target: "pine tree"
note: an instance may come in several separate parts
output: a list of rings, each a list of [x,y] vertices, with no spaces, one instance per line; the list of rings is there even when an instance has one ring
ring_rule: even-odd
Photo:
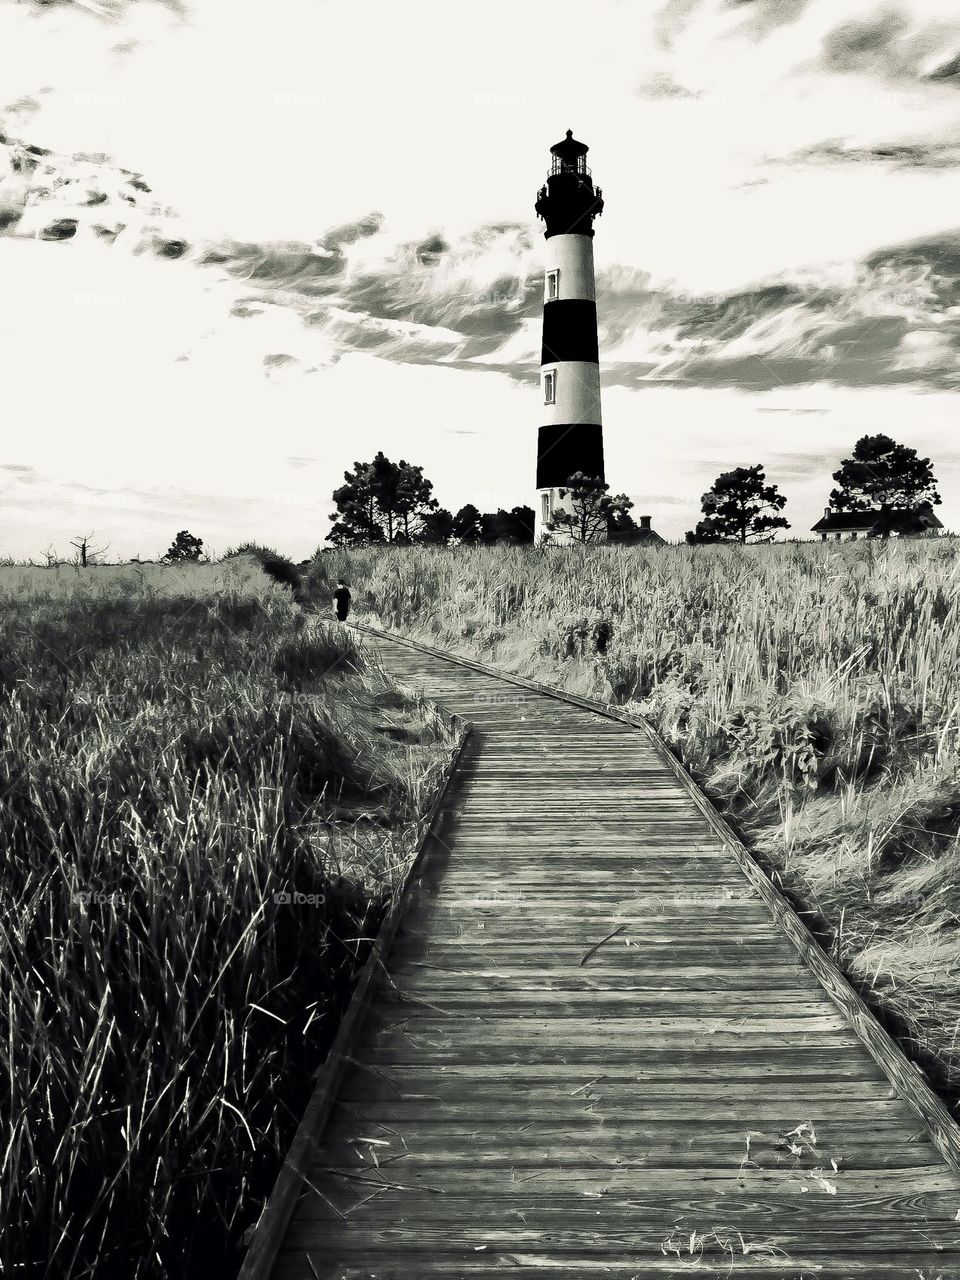
[[[758,464],[751,467],[739,467],[720,475],[702,499],[704,518],[686,536],[687,543],[710,543],[732,541],[742,543],[771,541],[778,530],[790,528],[789,522],[780,514],[787,501],[775,485],[767,483],[763,467]]]
[[[547,527],[551,531],[567,531],[574,541],[587,542],[600,540],[607,532],[611,523],[623,518],[634,504],[625,494],[610,495],[608,485],[598,477],[588,477],[582,472],[577,472],[568,478],[565,487],[558,490],[562,499],[569,495],[572,510],[560,509],[555,512]]]

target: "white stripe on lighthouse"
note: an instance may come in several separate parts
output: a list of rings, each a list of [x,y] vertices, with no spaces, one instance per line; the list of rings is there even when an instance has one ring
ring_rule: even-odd
[[[545,254],[546,264],[544,301],[550,297],[546,280],[551,271],[558,271],[558,300],[574,299],[596,301],[593,239],[581,234],[554,235],[545,241]]]
[[[585,423],[601,424],[600,378],[599,365],[593,362],[565,361],[557,363],[543,365],[541,371],[541,389],[544,382],[544,374],[551,370],[555,372],[555,401],[551,404],[544,404],[541,411],[541,425]]]

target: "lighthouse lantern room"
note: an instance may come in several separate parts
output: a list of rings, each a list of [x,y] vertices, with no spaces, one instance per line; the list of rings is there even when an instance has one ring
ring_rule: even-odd
[[[568,542],[569,532],[550,528],[555,513],[562,508],[571,509],[569,496],[560,496],[570,476],[577,472],[604,479],[596,302],[593,252],[594,220],[603,210],[603,198],[586,163],[587,145],[575,139],[569,129],[564,139],[551,147],[552,161],[545,185],[539,190],[535,210],[545,223],[545,259],[541,380],[543,407],[538,440],[535,521],[535,541]]]

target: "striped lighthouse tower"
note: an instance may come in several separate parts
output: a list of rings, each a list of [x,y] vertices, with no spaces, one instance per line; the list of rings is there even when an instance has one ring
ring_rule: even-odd
[[[545,185],[538,193],[535,210],[544,219],[546,240],[541,371],[542,415],[538,441],[535,520],[535,540],[569,541],[569,533],[551,533],[547,527],[559,508],[572,509],[569,496],[562,498],[559,492],[571,475],[579,471],[590,477],[604,478],[597,323],[593,249],[593,221],[603,210],[602,190],[594,185],[585,159],[589,148],[567,131],[565,138],[551,147],[552,163]]]

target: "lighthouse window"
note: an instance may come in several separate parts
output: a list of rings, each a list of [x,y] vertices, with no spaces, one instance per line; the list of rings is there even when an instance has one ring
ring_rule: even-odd
[[[556,371],[551,370],[544,373],[544,404],[555,404],[556,394]]]
[[[550,493],[546,492],[541,495],[541,518],[545,523],[550,517],[551,512],[550,507]]]
[[[559,295],[559,270],[547,271],[546,280],[546,300],[556,300]]]

